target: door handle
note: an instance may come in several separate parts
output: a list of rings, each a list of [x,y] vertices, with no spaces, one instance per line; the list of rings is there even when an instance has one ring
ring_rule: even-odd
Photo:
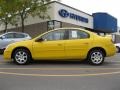
[[[62,44],[58,44],[58,46],[62,46]]]
[[[83,43],[86,44],[90,44],[88,43]]]

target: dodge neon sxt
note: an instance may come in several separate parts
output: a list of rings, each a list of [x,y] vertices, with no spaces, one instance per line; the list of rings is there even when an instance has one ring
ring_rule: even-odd
[[[4,52],[4,58],[8,60],[13,60],[16,64],[20,64],[21,65],[30,63],[31,60],[69,60],[85,60],[89,63],[95,65],[100,65],[104,62],[104,58],[109,56],[113,56],[116,52],[116,49],[113,43],[112,42],[111,38],[105,37],[100,36],[92,32],[78,28],[61,28],[57,29],[46,32],[31,40],[29,40],[18,42],[8,45]]]

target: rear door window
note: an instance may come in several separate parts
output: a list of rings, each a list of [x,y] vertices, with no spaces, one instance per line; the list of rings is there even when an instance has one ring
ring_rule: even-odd
[[[14,36],[15,34],[15,38],[25,38],[25,35],[20,33],[15,33]]]
[[[90,35],[86,32],[78,30],[69,30],[69,39],[85,39],[90,37]]]

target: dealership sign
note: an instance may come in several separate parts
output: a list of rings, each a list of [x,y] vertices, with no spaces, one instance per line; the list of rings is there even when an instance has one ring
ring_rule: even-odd
[[[79,15],[66,11],[68,10],[62,9],[58,11],[59,15],[64,18],[68,18],[73,19],[77,21],[82,21],[80,22],[88,23],[88,18],[83,17]]]

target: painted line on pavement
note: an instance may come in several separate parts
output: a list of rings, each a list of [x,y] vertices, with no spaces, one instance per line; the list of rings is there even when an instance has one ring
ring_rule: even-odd
[[[119,71],[120,68],[0,68],[0,70],[113,70],[111,69],[116,70],[118,69]]]
[[[6,64],[4,62],[0,62],[0,64]]]
[[[58,74],[60,75],[56,74],[30,74],[16,73],[4,72],[0,72],[0,74],[9,75],[22,76],[30,76],[34,77],[32,76],[37,77],[80,77],[91,76],[95,76],[108,75],[120,74],[120,71],[116,72],[105,73],[101,73],[87,74],[64,74],[66,75]]]
[[[5,72],[0,72],[0,74],[7,75],[23,76],[27,76],[42,77],[79,77],[92,76],[96,76],[107,75],[120,74],[120,71],[116,71],[116,72],[101,73],[96,73],[92,74],[94,73],[90,74],[29,74],[19,73]],[[119,70],[120,68],[0,68],[0,70]]]
[[[120,61],[109,61],[115,63],[117,63],[115,62],[120,63]]]

